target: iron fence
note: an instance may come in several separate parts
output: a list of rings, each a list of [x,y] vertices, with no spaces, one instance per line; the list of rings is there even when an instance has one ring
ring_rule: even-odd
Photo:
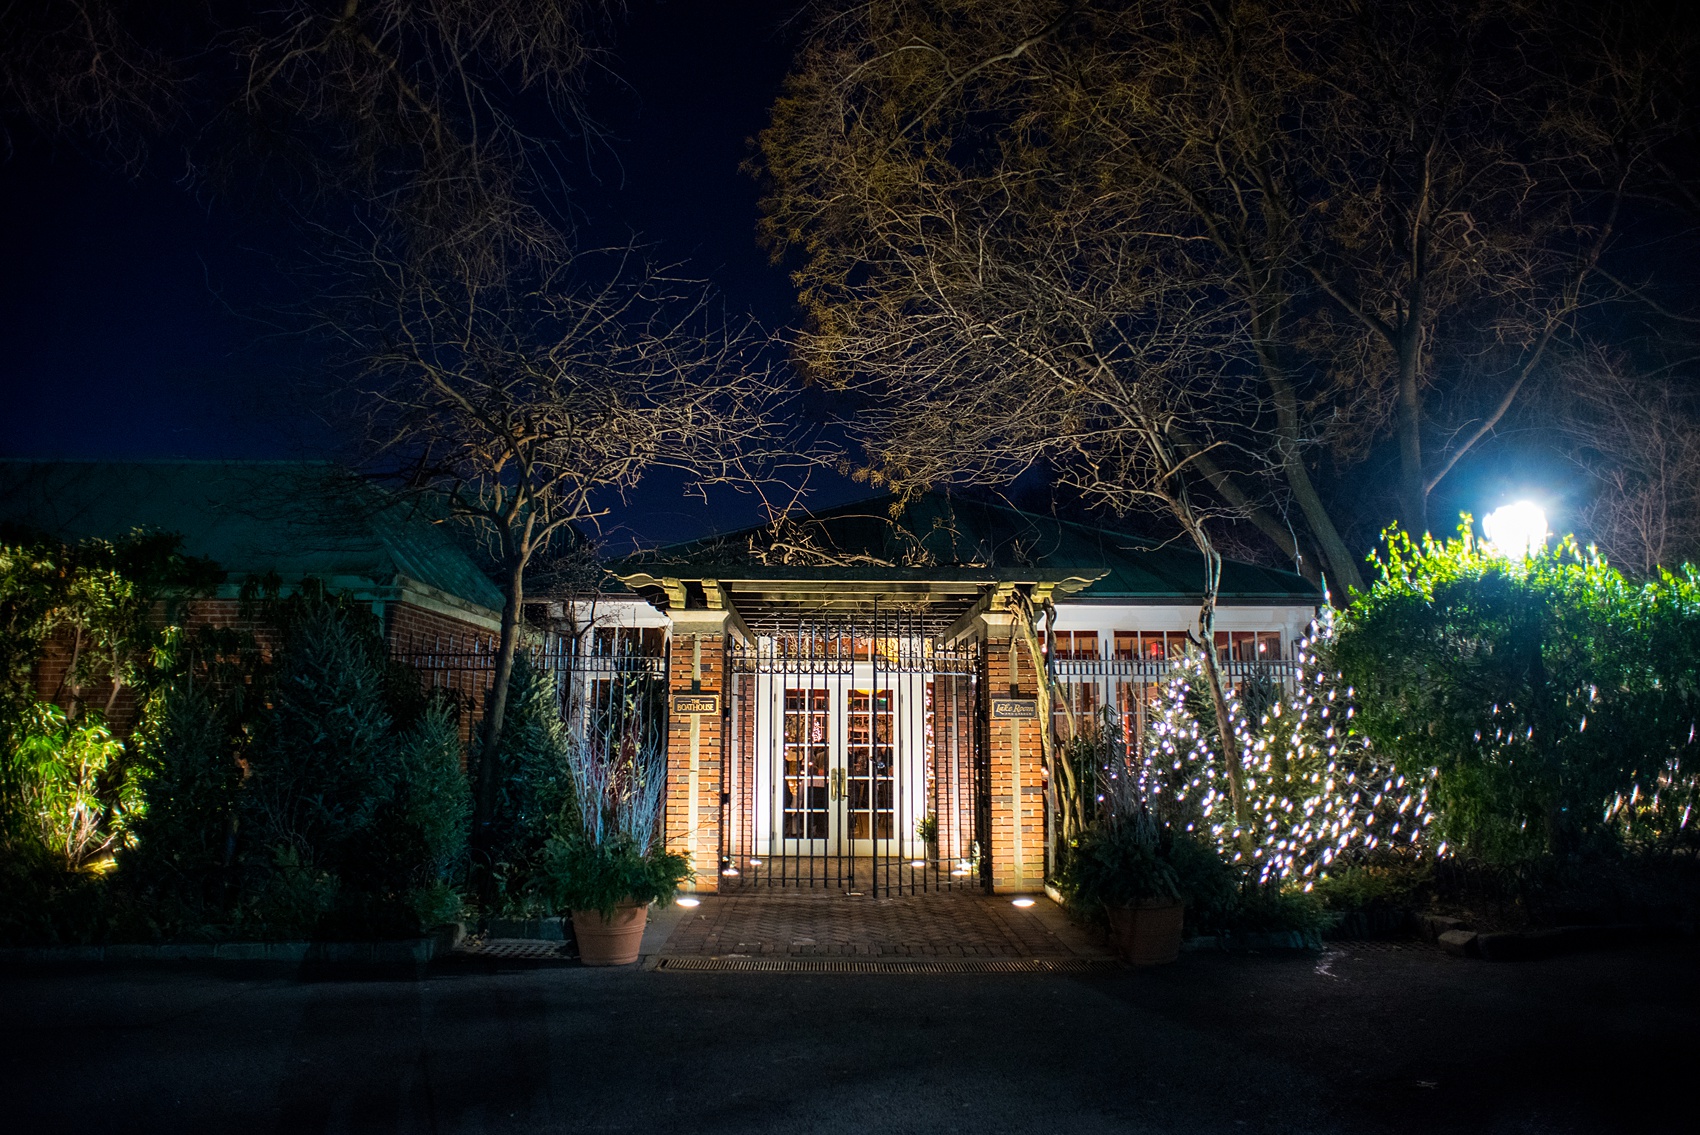
[[[577,736],[623,732],[641,716],[644,721],[665,713],[666,657],[627,651],[604,653],[583,649],[583,643],[570,636],[553,634],[520,647],[531,667],[553,677],[557,712]],[[463,740],[471,736],[484,714],[497,663],[498,645],[494,637],[460,639],[449,637],[398,643],[391,657],[415,670],[426,692],[440,693],[455,702],[461,714]]]
[[[1136,747],[1142,742],[1154,708],[1170,680],[1182,670],[1183,658],[1059,658],[1051,663],[1053,673],[1064,692],[1077,725],[1087,727],[1108,708],[1123,729],[1124,736]],[[1230,659],[1218,661],[1219,674],[1230,692],[1244,703],[1248,715],[1255,720],[1282,692],[1292,689],[1300,664],[1294,660]],[[1061,735],[1067,736],[1067,716],[1059,706],[1057,726]]]
[[[977,648],[940,649],[918,617],[900,612],[769,627],[754,646],[729,648],[721,850],[723,887],[829,888],[876,896],[982,886],[986,781],[980,736],[982,656]]]

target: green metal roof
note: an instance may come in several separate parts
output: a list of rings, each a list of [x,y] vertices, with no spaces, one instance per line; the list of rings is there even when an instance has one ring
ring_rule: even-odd
[[[290,461],[49,461],[0,459],[0,521],[31,527],[62,539],[112,538],[140,526],[180,534],[187,554],[211,559],[234,577],[274,572],[286,582],[314,576],[342,586],[393,586],[402,576],[487,610],[500,611],[503,596],[453,537],[415,504],[397,501],[377,487],[354,478],[329,463]]]
[[[615,574],[627,579],[708,578],[749,591],[764,581],[875,582],[914,587],[933,582],[965,587],[1008,581],[1084,578],[1093,582],[1070,595],[1072,601],[1170,602],[1195,600],[1202,595],[1203,559],[1192,547],[1177,542],[1165,544],[1089,524],[1026,512],[1010,507],[930,492],[915,497],[896,509],[897,497],[886,495],[813,513],[781,526],[770,525],[639,553],[616,565]],[[1297,573],[1234,561],[1224,561],[1219,592],[1221,602],[1314,604],[1321,600],[1320,588]]]

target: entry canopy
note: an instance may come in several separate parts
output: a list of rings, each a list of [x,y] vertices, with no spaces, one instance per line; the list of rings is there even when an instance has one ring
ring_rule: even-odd
[[[756,631],[810,620],[908,611],[936,635],[1003,584],[1032,584],[1072,601],[1129,604],[1197,603],[1202,597],[1204,559],[1188,545],[1158,542],[1092,525],[929,491],[906,500],[885,495],[728,534],[664,547],[634,555],[612,566],[614,577],[650,601],[664,608],[733,608]],[[1296,573],[1224,560],[1218,599],[1224,605],[1314,605],[1323,599],[1318,586]]]

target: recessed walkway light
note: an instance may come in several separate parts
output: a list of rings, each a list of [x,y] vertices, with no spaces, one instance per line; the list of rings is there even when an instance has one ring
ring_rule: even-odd
[[[740,875],[740,871],[735,867],[729,866],[722,869],[721,875],[728,877],[735,877]]]
[[[927,863],[923,860],[917,859],[915,860],[911,860],[909,865],[913,868],[924,868]]]
[[[1035,901],[1032,897],[1022,896],[1012,900],[1012,905],[1023,909],[1031,907],[1035,905]]]
[[[700,905],[700,899],[693,897],[681,897],[676,900],[678,906],[689,908],[694,908]]]

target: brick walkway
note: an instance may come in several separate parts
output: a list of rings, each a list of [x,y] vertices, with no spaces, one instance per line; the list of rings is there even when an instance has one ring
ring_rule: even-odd
[[[685,912],[659,952],[664,957],[836,958],[892,959],[915,958],[1047,958],[1107,960],[1113,956],[1107,947],[1070,922],[1060,908],[1042,896],[1026,909],[1014,907],[1008,897],[949,893],[889,898],[798,894],[702,896],[702,906]]]

